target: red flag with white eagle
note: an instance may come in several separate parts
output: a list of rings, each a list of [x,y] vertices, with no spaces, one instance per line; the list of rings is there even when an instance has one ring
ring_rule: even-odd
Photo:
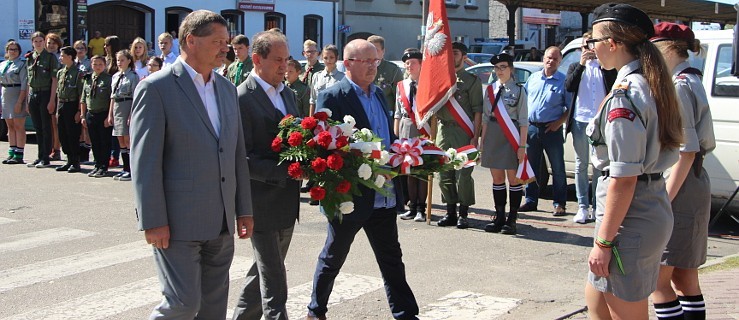
[[[431,118],[437,110],[445,106],[456,90],[456,76],[453,57],[450,30],[444,0],[430,0],[429,9],[426,25],[424,41],[423,61],[416,96],[417,117],[416,122],[418,128],[422,128]]]

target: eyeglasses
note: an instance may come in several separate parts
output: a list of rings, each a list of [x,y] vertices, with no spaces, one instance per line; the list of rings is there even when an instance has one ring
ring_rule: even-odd
[[[85,51],[86,49],[86,47],[75,47],[74,49],[78,51]]]
[[[361,59],[349,58],[345,60],[361,63],[370,66],[377,66],[381,63],[381,59]]]
[[[502,65],[498,66],[494,65],[493,68],[494,70],[501,71],[507,70],[510,67],[507,65]]]
[[[8,48],[7,51],[19,51],[19,49],[15,48]]]
[[[588,49],[592,50],[595,48],[595,44],[599,42],[605,41],[609,39],[611,39],[611,37],[603,37],[601,38],[597,38],[586,40],[586,45]]]

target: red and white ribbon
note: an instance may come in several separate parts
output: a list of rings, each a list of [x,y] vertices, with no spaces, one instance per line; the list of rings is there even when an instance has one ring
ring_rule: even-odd
[[[487,86],[486,91],[491,106],[505,137],[516,153],[520,146],[520,135],[503,104],[502,99],[498,99],[498,103],[494,106],[495,100],[495,95],[494,93],[498,85],[497,80],[494,84]],[[529,161],[526,153],[524,153],[524,158],[522,163],[520,163],[517,169],[516,176],[525,183],[529,183],[535,179],[535,175]]]
[[[466,133],[470,138],[474,137],[474,126],[471,120],[467,114],[455,98],[452,96],[448,101],[446,105],[448,109],[458,124]]]
[[[422,127],[418,128],[416,119],[416,107],[415,102],[411,108],[411,105],[409,97],[411,79],[407,79],[397,83],[397,87],[401,100],[404,109],[408,115],[412,122],[418,129],[421,134],[430,137],[430,127],[428,123],[424,123]]]
[[[416,138],[408,139],[403,138],[395,141],[391,146],[391,150],[395,153],[390,158],[389,163],[392,167],[396,167],[400,166],[400,174],[410,174],[412,166],[416,166],[424,164],[421,155],[425,152],[421,144],[421,140]]]
[[[479,151],[472,145],[468,145],[457,149],[457,153],[459,154],[463,154],[468,155],[468,160],[464,163],[463,168],[467,168],[472,167],[476,165],[476,161],[472,160],[469,159],[469,154],[474,153]]]

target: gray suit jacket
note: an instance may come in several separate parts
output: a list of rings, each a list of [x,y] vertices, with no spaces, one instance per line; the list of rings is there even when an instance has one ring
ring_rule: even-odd
[[[131,164],[137,217],[142,230],[169,225],[171,239],[190,241],[216,239],[226,223],[229,232],[233,235],[235,217],[252,215],[252,206],[249,171],[235,87],[222,76],[215,74],[215,89],[221,127],[219,136],[214,130],[204,105],[190,76],[180,60],[170,67],[153,74],[140,82],[135,91],[131,119]]]
[[[254,227],[256,231],[273,231],[287,228],[293,226],[298,216],[300,201],[300,181],[289,178],[287,174],[287,162],[278,166],[279,154],[271,150],[271,143],[278,133],[278,123],[285,115],[281,114],[274,106],[264,90],[257,82],[251,72],[244,82],[239,85],[237,89],[249,166],[251,174],[251,193],[253,199],[259,199],[254,204]],[[294,92],[286,87],[281,94],[287,113],[298,117],[299,113]]]

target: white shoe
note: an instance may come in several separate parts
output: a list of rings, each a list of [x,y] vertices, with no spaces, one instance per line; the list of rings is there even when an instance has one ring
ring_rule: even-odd
[[[576,214],[573,218],[573,222],[583,224],[585,224],[589,215],[589,212],[587,208],[581,208],[583,207],[579,208]]]
[[[418,212],[415,217],[414,220],[414,221],[419,222],[425,222],[426,220],[425,213]]]

